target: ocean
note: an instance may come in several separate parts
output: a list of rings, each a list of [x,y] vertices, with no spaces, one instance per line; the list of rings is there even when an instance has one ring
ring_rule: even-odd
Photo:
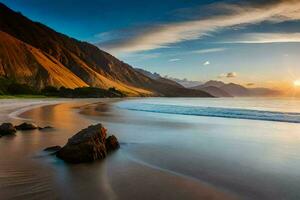
[[[15,115],[6,113],[12,122],[18,123],[28,119],[42,126],[47,125],[55,126],[55,130],[44,132],[35,131],[18,133],[15,137],[0,137],[0,151],[6,153],[0,157],[0,196],[6,199],[34,199],[38,198],[55,199],[82,199],[88,195],[91,199],[246,199],[300,199],[300,123],[300,100],[288,98],[134,98],[130,99],[107,99],[77,100],[40,107],[35,107],[19,115],[18,108],[12,111]],[[109,129],[109,134],[115,134],[121,143],[121,148],[104,160],[90,164],[69,165],[41,150],[51,145],[64,145],[69,137],[90,124],[100,123]]]

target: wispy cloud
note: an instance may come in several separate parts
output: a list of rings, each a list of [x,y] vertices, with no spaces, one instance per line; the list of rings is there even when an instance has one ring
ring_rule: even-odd
[[[167,61],[172,62],[176,62],[182,60],[178,58],[172,58],[174,59],[170,59]]]
[[[167,47],[172,44],[184,41],[198,39],[208,35],[216,31],[229,27],[240,25],[255,24],[266,21],[273,22],[280,22],[300,19],[300,0],[274,0],[264,4],[232,4],[218,3],[213,5],[216,13],[222,13],[220,14],[215,14],[211,16],[201,17],[179,22],[165,23],[153,26],[146,26],[125,30],[123,30],[111,33],[111,35],[116,35],[117,37],[102,42],[98,45],[111,52],[131,52],[149,50]]]
[[[238,74],[235,72],[228,72],[230,73],[221,74],[217,77],[219,78],[233,78],[237,77]]]
[[[203,54],[212,53],[217,52],[221,52],[226,50],[226,48],[211,48],[207,49],[203,49],[192,51],[192,53]]]
[[[207,61],[202,64],[205,66],[210,65],[210,61]]]
[[[126,52],[119,54],[120,59],[121,58],[125,58],[129,60],[139,61],[150,60],[156,59],[160,57],[162,55],[159,53],[152,53],[146,52],[148,53],[141,52],[137,52],[131,53]]]
[[[248,44],[255,43],[257,44],[262,43],[291,43],[291,42],[295,43],[299,43],[300,41],[300,33],[247,33],[249,34],[244,34],[234,39],[230,40],[224,41],[224,43],[244,43]]]

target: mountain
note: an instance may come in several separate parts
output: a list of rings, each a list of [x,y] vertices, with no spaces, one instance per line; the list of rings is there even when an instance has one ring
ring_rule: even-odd
[[[226,86],[226,84],[220,81],[215,81],[211,80],[201,85],[195,86],[190,89],[194,89],[204,91],[216,97],[233,97],[233,95],[232,94],[227,92],[226,89],[227,88],[221,88]]]
[[[228,83],[230,84],[226,84],[219,88],[222,90],[228,93],[233,96],[250,96],[251,94],[251,92],[246,88],[240,85],[232,83]]]
[[[145,75],[146,76],[151,78],[159,82],[164,84],[168,84],[176,86],[181,88],[185,88],[183,86],[175,81],[172,80],[161,76],[160,74],[156,73],[157,72],[152,73],[146,70],[138,68],[135,68],[135,70]]]
[[[39,50],[9,35],[4,32],[0,31],[0,52],[1,56],[0,71],[0,76],[8,76],[12,78],[17,79],[21,82],[25,82],[31,84],[29,85],[37,84],[43,87],[47,85],[62,85],[70,88],[87,86],[87,84],[74,74],[68,69],[62,65],[54,58],[49,55],[45,55]]]
[[[247,88],[238,84],[233,83],[229,83],[227,84],[221,81],[216,81],[212,80],[192,88],[190,89],[193,89],[205,91],[216,97],[223,97],[238,96],[242,97],[253,96],[274,96],[281,95],[279,91],[266,88]]]
[[[143,69],[139,68],[135,68],[135,70],[153,79],[163,83],[167,83],[173,85],[175,85],[182,88],[191,88],[195,86],[197,86],[201,84],[201,82],[197,81],[192,81],[185,78],[184,79],[174,78],[169,76],[165,76],[163,77],[159,74],[155,72],[153,73]]]
[[[206,87],[211,86],[219,88],[224,86],[227,85],[223,82],[221,81],[217,81],[211,80],[201,85],[200,87]],[[197,85],[196,87],[198,87]]]
[[[129,65],[119,60],[113,56],[86,42],[82,42],[57,32],[46,26],[40,23],[32,21],[21,14],[13,11],[0,2],[0,29],[1,33],[0,56],[0,75],[9,78],[28,84],[40,89],[46,85],[50,85],[58,87],[63,86],[72,88],[86,86],[91,86],[106,89],[114,87],[128,95],[133,96],[193,96],[206,97],[210,96],[208,93],[184,88],[150,78],[137,71]]]
[[[221,89],[217,87],[213,86],[208,86],[204,87],[201,87],[201,91],[204,91],[216,97],[232,97],[232,95]]]
[[[140,73],[141,73],[146,76],[152,78],[150,79],[155,79],[153,80],[161,78],[161,75],[155,72],[153,73],[149,71],[139,68],[135,68],[135,70],[139,72]]]
[[[168,76],[163,77],[166,78],[170,80],[174,81],[186,88],[190,88],[203,84],[202,82],[198,81],[189,80],[186,78],[181,79]]]

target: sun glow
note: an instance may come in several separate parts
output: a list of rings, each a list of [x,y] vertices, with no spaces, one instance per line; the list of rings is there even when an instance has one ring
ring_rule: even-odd
[[[299,87],[300,87],[300,80],[295,80],[294,82],[294,86]]]

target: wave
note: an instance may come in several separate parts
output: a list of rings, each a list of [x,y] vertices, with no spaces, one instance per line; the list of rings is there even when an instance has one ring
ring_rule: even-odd
[[[294,123],[300,123],[300,113],[284,112],[271,111],[255,110],[246,109],[230,108],[214,107],[192,106],[172,105],[160,104],[138,103],[122,103],[117,106],[123,109],[148,112],[159,113],[171,114],[188,115],[198,116],[217,117],[254,120],[272,121]]]

